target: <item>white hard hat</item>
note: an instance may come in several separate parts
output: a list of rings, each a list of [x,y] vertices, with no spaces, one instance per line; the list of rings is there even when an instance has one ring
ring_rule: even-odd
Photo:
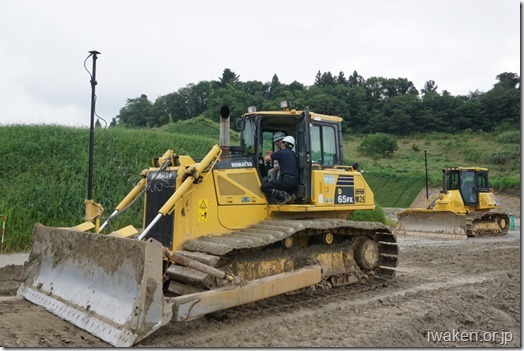
[[[285,133],[281,131],[278,131],[274,133],[273,138],[273,142],[276,142],[282,140],[286,135]]]
[[[296,145],[295,144],[295,139],[291,136],[286,136],[281,140],[292,146]]]

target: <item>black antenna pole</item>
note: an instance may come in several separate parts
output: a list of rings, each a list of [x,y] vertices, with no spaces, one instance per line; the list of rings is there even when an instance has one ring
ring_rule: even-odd
[[[95,106],[96,98],[95,91],[95,87],[97,83],[96,78],[96,64],[97,56],[101,53],[97,51],[89,51],[93,58],[93,64],[92,69],[91,82],[90,80],[92,90],[91,97],[91,103],[90,126],[89,154],[88,177],[88,189],[87,199],[92,201],[93,165],[93,160],[94,138],[94,124]]]
[[[424,152],[425,160],[425,177],[426,195],[426,199],[429,199],[428,188],[428,177],[427,160],[427,151],[425,148]]]

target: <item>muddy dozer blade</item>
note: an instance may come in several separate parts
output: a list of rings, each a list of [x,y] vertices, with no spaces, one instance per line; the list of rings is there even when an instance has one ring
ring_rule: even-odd
[[[99,235],[59,228],[36,225],[34,231],[33,246],[29,258],[24,267],[24,280],[17,292],[28,300],[47,309],[47,310],[115,346],[131,346],[162,326],[168,323],[172,316],[172,305],[165,301],[162,290],[162,265],[163,249],[161,244],[153,240],[144,241]]]
[[[449,211],[438,211],[422,209],[408,209],[401,212],[397,213],[398,221],[396,228],[394,230],[394,235],[400,235],[449,239],[467,239],[466,228],[466,216]]]

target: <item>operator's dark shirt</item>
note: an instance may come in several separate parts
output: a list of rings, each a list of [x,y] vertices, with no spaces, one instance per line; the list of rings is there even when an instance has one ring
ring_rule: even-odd
[[[278,160],[281,174],[282,177],[286,175],[296,177],[294,178],[298,179],[298,172],[297,161],[295,153],[290,149],[286,148],[277,151],[271,154],[271,160]]]

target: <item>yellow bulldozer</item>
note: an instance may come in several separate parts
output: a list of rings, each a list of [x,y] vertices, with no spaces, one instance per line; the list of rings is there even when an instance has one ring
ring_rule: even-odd
[[[188,321],[214,312],[277,295],[319,287],[324,288],[391,278],[395,275],[398,258],[398,247],[391,228],[381,223],[351,221],[346,219],[353,210],[374,210],[374,194],[355,166],[343,165],[341,118],[310,112],[308,108],[296,111],[283,104],[281,110],[258,112],[254,109],[238,118],[239,145],[229,146],[229,110],[225,105],[221,110],[221,146],[215,145],[203,159],[198,161],[170,150],[152,160],[152,165],[142,171],[140,180],[102,225],[86,223],[74,228],[59,228],[35,225],[33,249],[25,266],[25,280],[17,292],[23,297],[115,346],[133,345],[170,321]],[[293,201],[285,204],[270,204],[260,189],[268,170],[264,160],[265,151],[274,149],[273,135],[282,132],[294,138],[299,178]],[[112,220],[143,196],[143,227],[138,229],[130,226],[112,230]],[[101,213],[100,206],[88,211],[98,220]],[[86,231],[94,227],[94,233]]]
[[[509,215],[502,210],[499,202],[490,187],[488,177],[489,169],[480,167],[452,167],[443,170],[443,189],[431,199],[427,208],[410,208],[397,213],[398,221],[394,231],[395,235],[401,235],[440,238],[463,239],[470,237],[486,235],[503,235],[508,233],[510,221]]]

